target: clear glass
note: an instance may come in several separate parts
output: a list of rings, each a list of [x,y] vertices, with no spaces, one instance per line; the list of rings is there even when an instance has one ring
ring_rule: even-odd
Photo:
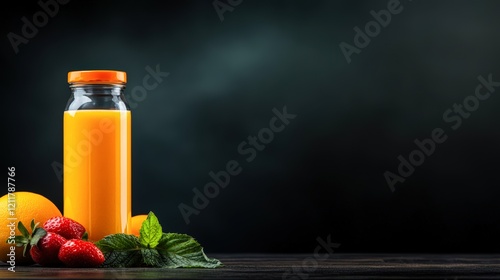
[[[64,198],[64,216],[78,221],[85,227],[89,235],[89,240],[96,241],[107,235],[117,233],[127,233],[131,215],[131,114],[123,93],[125,85],[115,84],[70,84],[72,94],[67,104],[64,114],[64,166],[63,170]]]
[[[120,84],[71,84],[70,87],[72,91],[72,94],[65,109],[66,111],[71,110],[103,109],[124,110],[130,110],[129,106],[124,95],[124,90],[125,86]]]

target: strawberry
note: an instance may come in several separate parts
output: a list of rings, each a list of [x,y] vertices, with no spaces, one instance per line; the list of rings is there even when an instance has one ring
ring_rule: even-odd
[[[91,242],[78,239],[71,239],[62,245],[59,251],[58,257],[66,266],[71,267],[97,267],[103,264],[105,260],[105,258],[103,254],[99,248]]]
[[[61,266],[63,263],[58,259],[58,255],[60,248],[67,240],[63,237],[58,234],[50,232],[46,232],[46,233],[36,244],[32,244],[30,251],[30,255],[35,262],[43,266]],[[36,230],[44,230],[39,228]]]
[[[48,232],[56,233],[67,239],[80,239],[85,238],[86,234],[85,228],[79,223],[69,218],[63,217],[54,217],[49,219],[43,224],[43,228]]]
[[[38,227],[38,224],[33,219],[30,224],[31,235],[21,221],[18,224],[18,228],[22,235],[14,237],[18,246],[24,246],[23,255],[25,255],[29,245],[31,246],[30,250],[30,254],[33,260],[40,265],[49,266],[55,266],[62,265],[62,263],[58,258],[58,253],[60,248],[67,240],[63,237],[55,233],[48,232],[43,229]]]

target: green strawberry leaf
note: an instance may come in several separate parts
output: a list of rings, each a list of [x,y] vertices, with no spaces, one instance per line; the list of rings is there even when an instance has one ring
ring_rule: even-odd
[[[176,268],[180,267],[189,268],[213,268],[223,265],[219,260],[207,257],[199,243],[192,237],[186,234],[170,233],[164,233],[156,249],[157,249],[165,263],[162,267],[171,268]]]
[[[140,234],[139,238],[139,242],[146,248],[154,249],[158,244],[159,241],[162,237],[162,228],[157,218],[152,211],[148,215],[148,216],[144,222],[143,222],[139,232]]]
[[[39,240],[44,237],[47,233],[43,228],[36,228],[31,237],[31,239],[29,243],[31,246],[35,246],[37,245]]]
[[[17,247],[21,247],[27,245],[25,244],[29,244],[29,239],[23,236],[15,236],[15,238],[14,239]]]
[[[35,230],[39,223],[35,223],[35,221],[36,220],[32,219],[30,224],[30,228],[32,232]]]
[[[30,235],[28,231],[24,225],[20,220],[18,223],[18,230],[21,232],[22,236],[27,237],[31,236]]]

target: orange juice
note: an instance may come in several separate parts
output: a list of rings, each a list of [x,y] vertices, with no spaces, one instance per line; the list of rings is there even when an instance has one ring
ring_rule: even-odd
[[[126,110],[92,109],[93,110],[68,110],[64,112],[64,216],[71,218],[81,223],[87,230],[90,240],[96,241],[109,234],[124,233],[131,216],[131,112]]]

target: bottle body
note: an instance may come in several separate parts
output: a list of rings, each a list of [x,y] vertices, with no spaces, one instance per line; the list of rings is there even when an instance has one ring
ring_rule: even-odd
[[[64,163],[63,177],[64,181],[64,216],[78,221],[86,228],[90,240],[96,241],[107,235],[117,233],[126,233],[131,216],[131,114],[123,96],[123,86],[110,84],[102,85],[77,84],[72,86],[73,93],[64,113],[63,159]]]

